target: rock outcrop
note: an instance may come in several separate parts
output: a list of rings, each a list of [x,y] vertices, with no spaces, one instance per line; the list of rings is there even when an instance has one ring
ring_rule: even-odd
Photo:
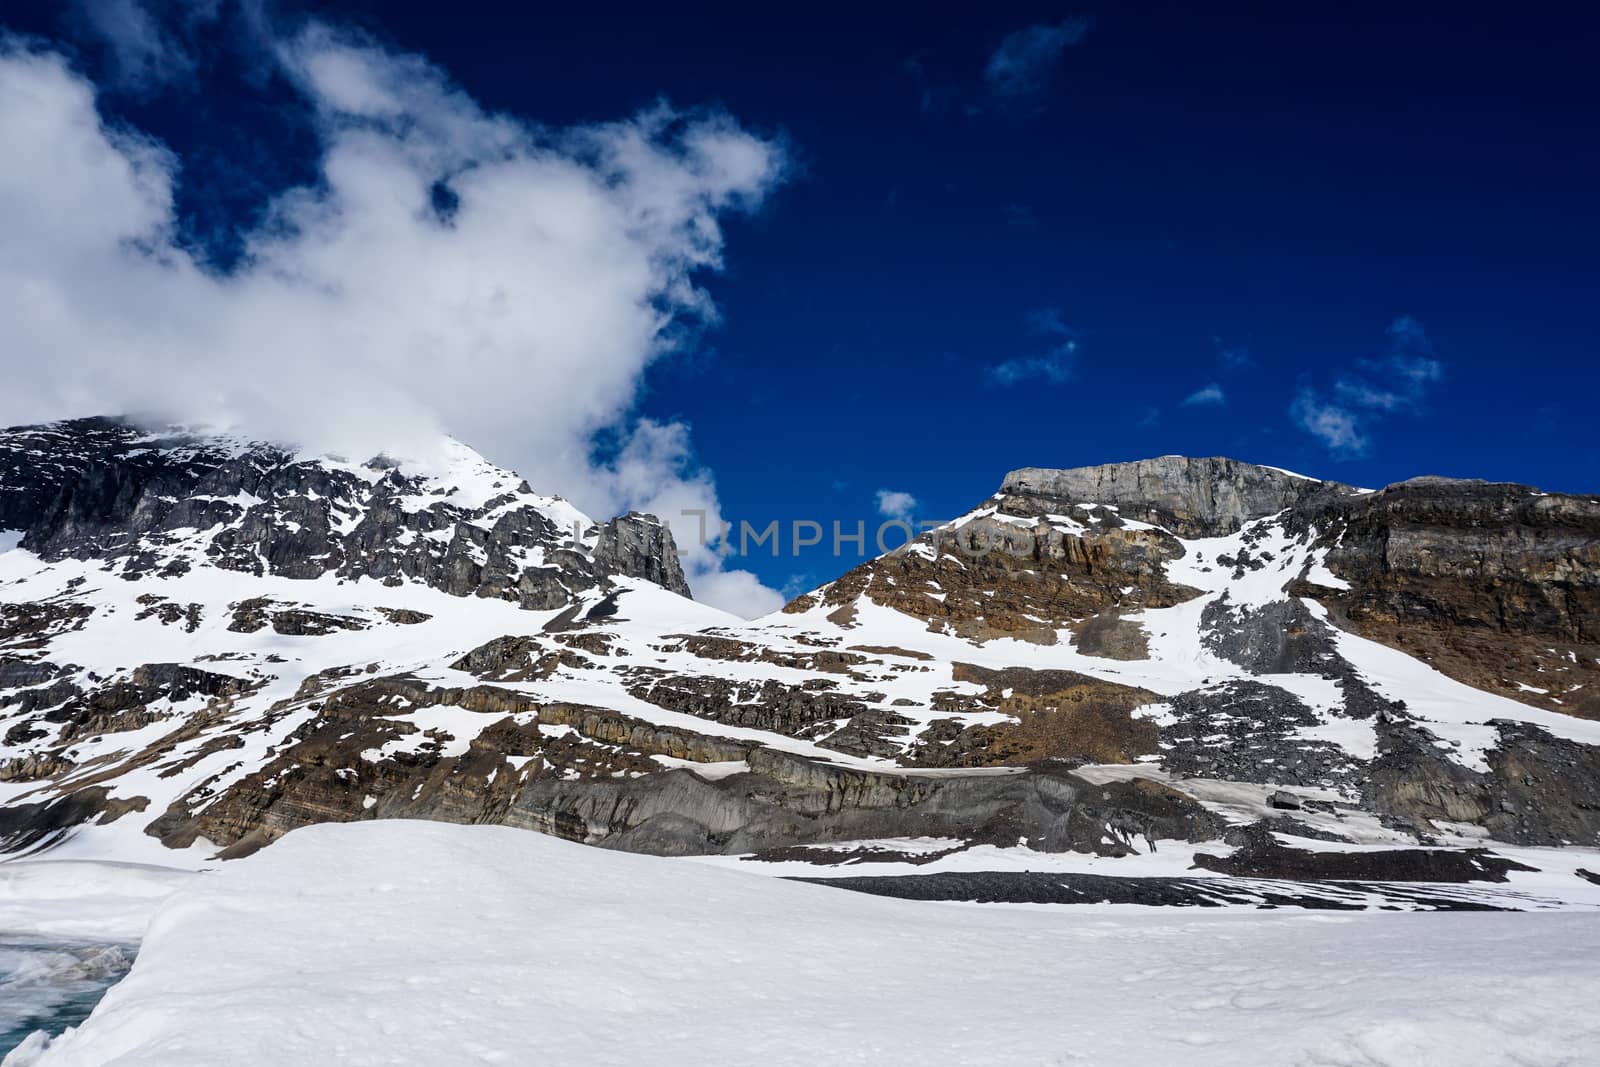
[[[445,442],[447,474],[409,473],[383,456],[361,465],[302,455],[270,444],[172,431],[149,433],[119,420],[96,418],[0,432],[0,530],[22,531],[21,546],[46,559],[105,559],[125,579],[184,573],[196,566],[294,579],[371,577],[392,586],[415,581],[454,595],[506,599],[533,610],[561,607],[614,574],[641,578],[689,595],[669,529],[653,517],[632,512],[597,526],[559,498],[540,497],[515,475],[493,467],[457,442]]]
[[[1358,633],[1397,648],[1470,685],[1567,714],[1600,719],[1600,497],[1552,494],[1517,485],[1425,478],[1403,482],[1373,494],[1330,501],[1290,513],[1293,522],[1318,529],[1329,546],[1326,565],[1351,588],[1343,590],[1308,585],[1301,591],[1329,606],[1336,621]]]
[[[1056,643],[1058,629],[1105,612],[1165,607],[1191,598],[1196,591],[1169,581],[1164,564],[1183,556],[1183,545],[1172,533],[1141,522],[1129,523],[1115,510],[1097,504],[1004,491],[961,520],[932,530],[902,548],[859,566],[816,592],[794,600],[785,610],[799,613],[819,603],[839,607],[838,620],[848,625],[849,606],[858,596],[928,622],[928,626],[977,641],[1012,636],[1046,645]]]
[[[1217,537],[1237,532],[1248,520],[1262,518],[1314,500],[1338,500],[1355,492],[1350,487],[1221,457],[1197,458],[1167,456],[1154,459],[1062,470],[1026,467],[1006,474],[1000,495],[1034,498],[1044,502],[1093,502],[1117,507],[1127,517],[1160,526],[1182,537]]]

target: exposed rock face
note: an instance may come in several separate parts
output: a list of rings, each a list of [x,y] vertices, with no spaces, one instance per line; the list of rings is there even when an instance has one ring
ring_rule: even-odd
[[[1431,831],[1452,823],[1481,825],[1494,839],[1522,844],[1552,846],[1600,843],[1600,747],[1558,738],[1525,723],[1498,723],[1499,743],[1488,752],[1489,773],[1474,771],[1458,764],[1424,731],[1404,723],[1383,723],[1381,751],[1364,782],[1374,807],[1408,825]]]
[[[752,746],[723,738],[659,726],[603,709],[565,704],[539,704],[514,691],[488,685],[439,689],[406,677],[384,677],[347,683],[308,705],[316,713],[295,730],[281,754],[216,798],[208,782],[174,805],[148,831],[179,848],[200,837],[229,846],[229,855],[242,855],[299,826],[322,821],[407,817],[466,822],[503,822],[511,804],[534,783],[549,777],[564,782],[661,773],[654,756],[705,763],[744,760]],[[404,717],[425,708],[460,708],[468,721],[481,716],[470,739],[441,728],[420,730]],[[299,700],[322,695],[313,684]]]
[[[795,737],[814,736],[814,727],[841,719],[849,719],[866,710],[865,703],[828,692],[826,683],[809,688],[791,686],[772,680],[740,684],[712,676],[679,676],[636,687],[632,694],[655,705],[719,723],[769,731]]]
[[[1043,904],[1136,904],[1152,906],[1217,908],[1229,905],[1265,908],[1291,907],[1315,910],[1358,911],[1377,908],[1416,911],[1515,911],[1491,896],[1462,888],[1443,888],[1433,882],[1411,885],[1394,881],[1385,873],[1382,882],[1260,880],[1252,877],[1235,884],[1228,878],[1123,877],[1107,875],[1005,871],[951,871],[924,875],[860,876],[796,879],[851,891],[911,900]]]
[[[686,596],[688,591],[669,531],[653,517],[632,513],[597,527],[558,498],[538,497],[523,482],[453,443],[454,483],[403,473],[396,464],[379,458],[363,466],[307,458],[271,445],[225,438],[146,433],[115,419],[88,419],[0,432],[0,530],[21,530],[21,545],[47,559],[104,559],[130,581],[148,573],[181,574],[195,566],[298,579],[371,577],[392,585],[412,580],[457,596],[473,595],[513,601],[532,610],[558,607],[613,574],[644,578]]]
[[[1121,519],[1140,519],[1183,537],[1216,537],[1239,530],[1244,523],[1280,513],[1290,533],[1316,532],[1332,573],[1352,587],[1347,591],[1309,582],[1295,591],[1326,603],[1339,624],[1408,652],[1469,684],[1574,715],[1600,718],[1600,498],[1542,493],[1524,486],[1432,478],[1412,479],[1371,494],[1229,459],[1166,458],[1069,470],[1024,469],[1010,473],[992,504],[1015,515],[1063,514],[1086,501],[1115,506]],[[1132,576],[1140,569],[1102,527],[1079,535],[1109,558],[1100,566]],[[1291,636],[1305,628],[1303,618],[1282,630]],[[1050,583],[1039,581],[1028,595],[1039,597]],[[1259,561],[1239,560],[1239,577]],[[1267,671],[1258,652],[1248,666]],[[1073,605],[1080,615],[1095,605]]]
[[[1160,727],[1165,750],[1161,765],[1178,774],[1246,782],[1308,786],[1337,786],[1358,778],[1363,768],[1337,745],[1305,735],[1321,723],[1304,702],[1281,688],[1256,682],[1230,682],[1211,689],[1186,692],[1172,699],[1170,717]]]
[[[1141,641],[1137,632],[1115,626],[1120,613],[1174,605],[1198,593],[1167,578],[1166,564],[1186,554],[1180,537],[1213,537],[1237,532],[1247,522],[1297,507],[1334,506],[1359,494],[1351,487],[1221,458],[1166,458],[1067,470],[1028,468],[1008,473],[999,492],[968,517],[929,533],[902,549],[862,565],[819,591],[796,600],[787,610],[802,611],[817,603],[846,606],[859,595],[974,640],[1011,635],[1050,645],[1063,625],[1079,624],[1111,658],[1137,653]]]
[[[1245,845],[1228,857],[1196,856],[1197,866],[1228,874],[1266,878],[1318,880],[1382,880],[1442,883],[1479,881],[1504,882],[1508,871],[1535,869],[1482,850],[1453,851],[1430,849],[1390,851],[1383,854],[1316,851],[1287,847],[1277,841],[1269,827],[1260,823],[1244,832]]]
[[[366,628],[367,622],[356,617],[333,615],[310,610],[290,607],[277,608],[271,598],[259,597],[242,601],[232,606],[232,621],[228,627],[231,632],[253,633],[269,627],[276,633],[287,636],[320,636],[340,630],[357,630]]]
[[[47,647],[51,640],[82,629],[94,610],[87,605],[64,599],[55,599],[47,602],[0,604],[0,647],[17,652],[29,652]]]
[[[746,853],[777,846],[892,837],[957,837],[974,842],[1009,846],[1025,840],[1041,852],[1076,850],[1109,855],[1127,854],[1135,840],[1177,839],[1204,840],[1219,831],[1215,819],[1183,795],[1148,782],[1121,783],[1111,788],[1095,787],[1067,772],[1041,769],[1017,774],[926,777],[853,771],[766,750],[755,750],[749,760],[750,772],[708,783],[685,771],[671,772],[667,786],[647,780],[586,782],[576,786],[547,782],[523,795],[506,821],[618,848],[667,854]]]
[[[140,665],[123,678],[96,685],[78,685],[73,671],[43,662],[25,665],[0,658],[0,667],[15,678],[36,671],[33,676],[54,679],[53,683],[0,696],[0,709],[15,701],[20,716],[39,715],[15,722],[5,736],[8,744],[50,738],[61,748],[0,762],[0,780],[31,781],[59,775],[77,766],[67,747],[81,739],[138,730],[188,712],[190,719],[226,713],[234,700],[258,689],[261,682],[170,663]],[[100,680],[88,674],[82,679],[90,684]]]
[[[1500,743],[1489,755],[1491,770],[1489,777],[1497,810],[1485,822],[1494,838],[1528,844],[1557,845],[1600,842],[1600,747],[1574,743],[1523,723],[1500,723]]]
[[[1302,591],[1331,607],[1338,622],[1365,636],[1399,648],[1467,684],[1569,714],[1600,718],[1600,498],[1541,493],[1525,486],[1430,479],[1403,482],[1371,495],[1322,502],[1294,514],[1293,521],[1325,531],[1329,568],[1352,587],[1346,591],[1309,586]]]
[[[593,554],[596,564],[614,573],[643,578],[686,597],[691,594],[670,531],[656,517],[630,511],[626,516],[614,518],[601,526]]]
[[[1161,699],[1153,692],[1063,670],[1036,671],[1019,668],[997,670],[956,662],[951,676],[958,682],[976,682],[986,690],[968,702],[950,693],[943,705],[955,711],[989,707],[1016,720],[1002,724],[964,726],[956,719],[936,719],[907,754],[907,761],[923,766],[976,767],[1030,764],[1052,759],[1072,763],[1124,763],[1158,752],[1158,728],[1152,720],[1134,718],[1133,710]]]
[[[1381,698],[1338,651],[1332,627],[1315,617],[1301,600],[1274,601],[1264,605],[1236,608],[1225,596],[1207,604],[1202,614],[1202,643],[1214,653],[1256,675],[1297,674],[1317,676],[1338,683],[1345,716],[1364,720],[1380,713],[1403,713],[1404,706]]]
[[[1025,468],[1007,474],[1000,494],[1052,501],[1096,502],[1116,506],[1128,517],[1163,527],[1182,537],[1220,536],[1238,531],[1245,523],[1315,499],[1337,499],[1352,492],[1349,486],[1316,480],[1226,458],[1169,457],[1064,470]]]
[[[442,691],[405,679],[377,679],[335,690],[279,757],[211,803],[203,788],[195,794],[196,812],[177,804],[150,828],[170,845],[185,846],[200,836],[228,847],[226,855],[242,855],[303,824],[380,817],[410,817],[517,825],[609,847],[666,854],[741,853],[773,847],[878,837],[956,836],[1007,846],[1026,840],[1044,851],[1082,850],[1111,855],[1126,853],[1134,839],[1205,839],[1220,832],[1220,823],[1183,795],[1148,782],[1094,787],[1061,769],[999,775],[921,777],[856,771],[708,735],[662,728],[601,709],[569,705],[540,705],[494,687]],[[442,732],[416,737],[414,728],[393,716],[427,706],[459,706],[492,718],[461,756],[443,754],[455,738]],[[703,763],[744,761],[746,770],[710,780],[687,770],[664,770],[653,756]]]
[[[710,676],[680,675],[664,678],[640,671],[641,680],[629,688],[631,694],[656,706],[727,725],[759,730],[816,741],[820,746],[854,755],[891,757],[899,753],[912,722],[886,709],[870,708],[866,701],[832,692],[837,683],[827,678],[812,679],[797,686],[771,680],[741,683]]]
[[[14,802],[0,808],[0,852],[16,853],[48,846],[66,837],[76,827],[94,818],[102,824],[113,822],[128,812],[142,810],[142,805],[116,802],[109,798],[109,790],[103,786],[90,786],[58,798],[26,802]]]
[[[1010,636],[1046,645],[1055,643],[1060,627],[1109,611],[1170,606],[1190,598],[1196,592],[1167,580],[1164,564],[1183,555],[1183,545],[1170,532],[1128,523],[1115,511],[1066,499],[1002,492],[965,519],[934,530],[901,549],[857,567],[818,592],[797,599],[784,610],[798,613],[818,603],[840,606],[840,622],[848,624],[848,607],[858,596],[927,621],[931,630],[944,630],[975,641]]]

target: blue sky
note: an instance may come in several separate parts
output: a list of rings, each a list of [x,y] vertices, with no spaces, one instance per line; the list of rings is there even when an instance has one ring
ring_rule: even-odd
[[[1499,9],[1412,5],[1000,4],[936,15],[918,7],[763,9],[758,5],[552,11],[457,0],[443,19],[436,4],[319,4],[314,13],[431,60],[483,107],[560,127],[613,119],[666,99],[681,107],[716,106],[785,151],[784,179],[753,212],[724,217],[723,269],[702,279],[719,316],[647,366],[630,419],[681,420],[731,522],[877,520],[883,510],[944,519],[983,499],[1011,467],[1080,465],[1172,453],[1223,454],[1368,486],[1426,473],[1522,481],[1564,491],[1597,492],[1600,304],[1600,138],[1594,137],[1594,17],[1576,5]],[[298,18],[307,8],[226,5],[223,18],[185,23],[190,6],[126,2],[103,5],[9,4],[0,21],[60,47],[101,89],[101,112],[156,136],[184,160],[176,198],[186,238],[227,271],[238,237],[283,188],[315,180],[317,147],[293,98],[255,53],[250,20]],[[105,25],[136,8],[182,42],[183,70],[141,68]],[[855,561],[785,553],[745,561],[767,586],[799,591]]]

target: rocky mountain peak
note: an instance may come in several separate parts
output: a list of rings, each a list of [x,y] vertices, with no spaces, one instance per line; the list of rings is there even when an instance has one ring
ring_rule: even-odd
[[[1173,455],[1149,459],[1068,469],[1024,468],[1007,473],[1000,492],[1001,497],[1041,498],[1064,503],[1094,503],[1117,507],[1130,517],[1164,527],[1183,536],[1223,536],[1237,531],[1248,521],[1269,516],[1318,495],[1351,495],[1357,490],[1341,483],[1318,480],[1279,469],[1221,457],[1193,458]]]
[[[669,530],[653,517],[631,513],[600,525],[560,497],[539,495],[518,476],[494,465],[457,440],[442,442],[443,469],[422,469],[383,455],[360,465],[336,456],[315,456],[247,438],[179,429],[145,430],[123,419],[101,417],[0,431],[0,529],[20,532],[20,544],[46,560],[99,560],[123,578],[172,577],[201,567],[295,579],[375,579],[390,587],[415,582],[455,595],[490,597],[531,609],[560,608],[613,575],[645,578],[684,596],[690,595]]]

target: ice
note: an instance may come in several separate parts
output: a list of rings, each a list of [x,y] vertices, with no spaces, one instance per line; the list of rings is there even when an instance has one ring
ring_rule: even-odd
[[[134,955],[131,947],[123,944],[46,939],[0,933],[0,1052],[22,1043],[37,1049],[47,1036],[39,1031],[55,1032],[80,1022],[107,986],[126,973]]]
[[[195,876],[191,871],[168,867],[127,863],[54,860],[22,861],[0,862],[0,931],[66,938],[89,938],[116,941],[134,941],[142,936],[151,915],[162,902]]]

